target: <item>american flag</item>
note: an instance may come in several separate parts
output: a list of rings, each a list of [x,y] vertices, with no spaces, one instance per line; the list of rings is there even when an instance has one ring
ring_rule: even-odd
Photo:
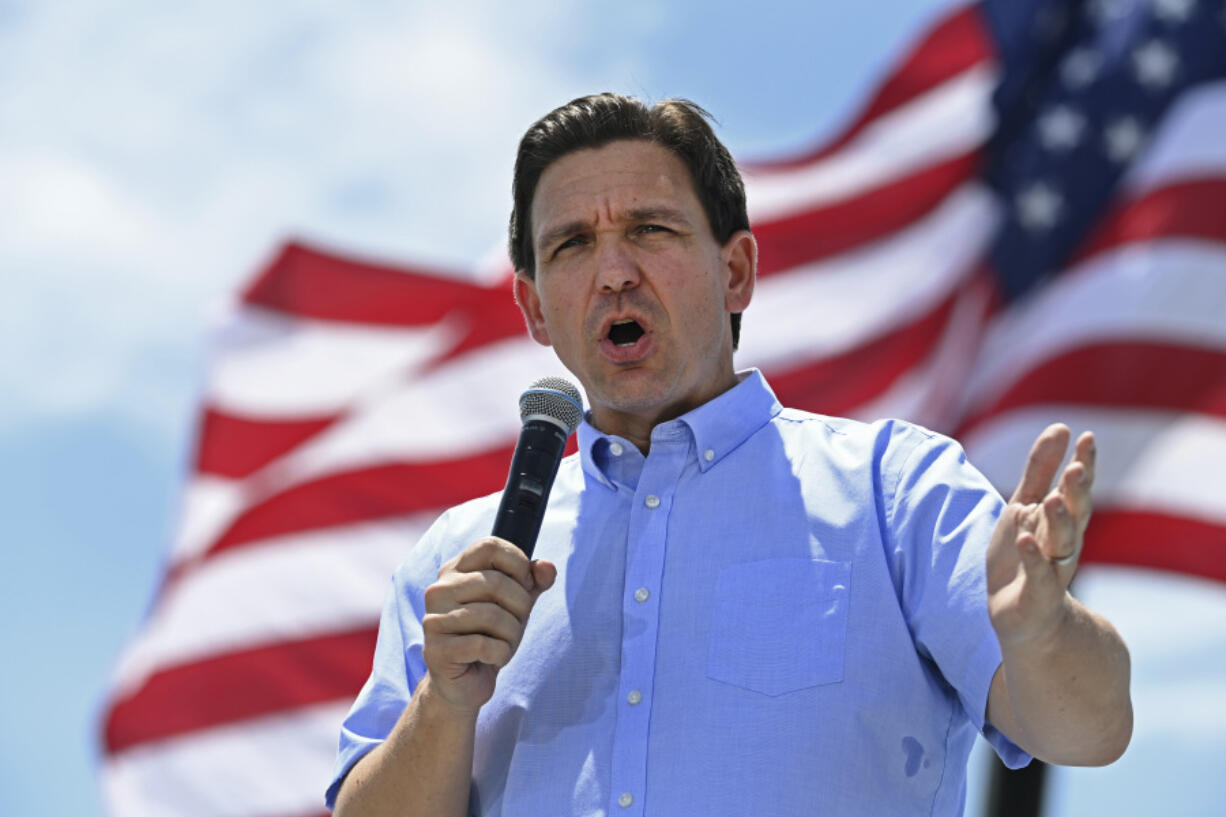
[[[1148,566],[1226,580],[1226,418],[1226,3],[1201,0],[1030,2],[995,0],[947,14],[904,55],[851,125],[823,148],[791,160],[743,167],[761,256],[760,279],[737,364],[760,366],[785,405],[862,419],[899,415],[960,438],[974,462],[1008,495],[1036,432],[1053,419],[1096,431],[1102,458],[1084,560]],[[143,630],[122,658],[104,715],[102,782],[115,816],[292,817],[321,814],[340,722],[369,669],[379,611],[390,574],[442,507],[501,488],[518,429],[516,398],[532,379],[564,372],[551,353],[528,340],[506,282],[485,286],[425,270],[386,266],[290,243],[242,294],[218,335],[200,422],[198,455],[164,581]]]

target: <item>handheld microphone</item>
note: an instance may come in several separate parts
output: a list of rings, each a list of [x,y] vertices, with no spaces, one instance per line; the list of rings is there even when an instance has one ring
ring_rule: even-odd
[[[519,405],[523,425],[511,464],[507,481],[491,534],[516,544],[530,559],[541,527],[547,499],[559,467],[567,440],[583,417],[582,400],[576,387],[564,378],[546,377],[536,381],[520,396]]]

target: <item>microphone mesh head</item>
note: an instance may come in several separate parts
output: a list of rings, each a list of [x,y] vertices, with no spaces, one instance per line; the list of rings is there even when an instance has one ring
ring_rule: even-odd
[[[569,435],[575,430],[583,417],[582,399],[577,388],[566,379],[558,377],[544,377],[534,382],[521,396],[519,402],[521,418],[525,420],[532,415],[544,415],[563,425]]]

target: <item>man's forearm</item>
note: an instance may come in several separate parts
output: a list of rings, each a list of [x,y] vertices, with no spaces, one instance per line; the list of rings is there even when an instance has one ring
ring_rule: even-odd
[[[477,712],[460,711],[430,691],[428,675],[420,684],[387,740],[360,760],[350,771],[339,790],[335,811],[337,817],[463,817],[467,812],[471,783],[473,751]]]
[[[1008,702],[1007,711],[988,712],[993,723],[1032,755],[1049,762],[1065,765],[1105,765],[1119,758],[1131,739],[1133,716],[1130,694],[1130,659],[1126,645],[1108,621],[1067,596],[1065,619],[1050,638],[1002,645],[1003,665],[992,686],[1003,685],[1007,694],[997,698]]]

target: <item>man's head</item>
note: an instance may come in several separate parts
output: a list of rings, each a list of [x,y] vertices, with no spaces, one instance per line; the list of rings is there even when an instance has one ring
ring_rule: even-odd
[[[552,111],[531,126],[520,142],[513,179],[513,207],[509,227],[509,253],[516,271],[534,279],[537,263],[531,219],[533,202],[541,175],[553,162],[577,150],[597,148],[619,140],[646,140],[668,149],[684,163],[715,240],[722,245],[738,231],[749,230],[744,185],[735,164],[724,145],[718,141],[707,120],[710,115],[695,103],[680,99],[663,100],[650,107],[634,98],[608,93],[580,97]],[[731,314],[733,349],[739,341],[741,313]]]
[[[671,101],[649,109],[636,101],[610,95],[584,98],[551,113],[531,128],[523,140],[517,165],[511,247],[516,265],[515,295],[533,339],[552,347],[564,365],[582,381],[590,402],[592,422],[603,431],[622,435],[646,451],[652,428],[703,404],[737,383],[733,362],[737,318],[751,300],[756,272],[757,246],[745,224],[743,186],[726,150],[715,139],[698,107]]]

